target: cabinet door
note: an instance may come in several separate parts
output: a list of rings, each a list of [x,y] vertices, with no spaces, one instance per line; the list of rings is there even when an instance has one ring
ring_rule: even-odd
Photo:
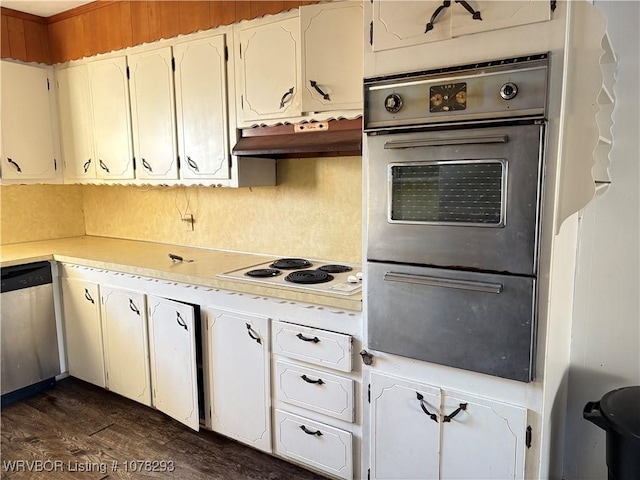
[[[106,179],[133,179],[134,175],[128,86],[126,58],[124,56],[89,62],[88,67],[94,129],[94,146],[97,176]]]
[[[153,393],[153,405],[159,410],[195,430],[199,429],[198,392],[195,334],[195,316],[193,306],[157,297],[148,296],[148,311],[151,377]]]
[[[2,155],[2,179],[55,179],[56,170],[49,89],[49,69],[42,67],[6,61],[1,61],[1,103]]]
[[[456,392],[444,392],[442,413],[441,468],[440,478],[453,479],[524,479],[525,465],[526,408],[480,398]],[[444,417],[449,414],[449,421]]]
[[[216,309],[208,312],[207,326],[210,357],[211,387],[212,429],[230,437],[264,451],[271,452],[270,392],[269,335],[269,318]]]
[[[439,389],[371,372],[371,405],[370,409],[371,431],[371,478],[382,480],[394,479],[403,480],[449,478],[445,476],[439,477],[440,421],[440,414],[439,410],[441,397]]]
[[[180,167],[180,177],[186,179],[228,179],[230,174],[229,169],[229,154],[228,115],[225,48],[225,35],[218,35],[209,38],[177,44],[174,48],[176,69],[175,73],[176,91],[176,100],[179,152],[182,159]]]
[[[107,386],[109,390],[149,406],[151,401],[147,324],[145,302],[145,296],[140,293],[103,286],[101,290],[103,330],[107,379]]]
[[[299,21],[297,13],[295,17],[283,19],[270,17],[240,25],[240,40],[239,51],[240,57],[238,64],[240,83],[239,117],[245,121],[252,121],[297,116],[301,114],[300,101],[300,58]]]
[[[452,36],[456,36],[506,28],[527,24],[550,20],[550,2],[545,0],[489,1],[485,0],[479,1],[468,0],[466,3],[473,12],[469,11],[459,3],[452,4],[452,24],[451,28]]]
[[[61,278],[64,322],[68,366],[70,375],[101,387],[105,387],[105,374],[103,340],[101,322],[99,288],[96,283],[84,282]]]
[[[93,137],[92,116],[88,72],[86,64],[56,70],[58,100],[61,140],[64,164],[64,179],[79,180],[96,178],[95,161],[93,149]]]
[[[302,112],[318,112],[343,109],[362,109],[363,59],[363,11],[361,2],[342,2],[305,6],[300,8],[302,55],[301,59],[303,76],[302,99]]]
[[[377,51],[397,48],[426,43],[451,38],[451,12],[454,2],[448,7],[444,7],[442,0],[400,1],[375,0],[373,11],[373,42],[372,47],[373,51]]]
[[[131,110],[133,134],[134,156],[137,160],[136,177],[140,179],[177,179],[177,155],[172,58],[171,46],[159,49],[130,55],[127,60],[129,65],[131,81]]]

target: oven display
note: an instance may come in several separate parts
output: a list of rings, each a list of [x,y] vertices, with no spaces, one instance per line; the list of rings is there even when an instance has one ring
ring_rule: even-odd
[[[464,83],[457,83],[438,85],[430,87],[430,112],[434,113],[441,112],[447,112],[457,110],[465,110],[467,103],[467,84],[463,82]]]

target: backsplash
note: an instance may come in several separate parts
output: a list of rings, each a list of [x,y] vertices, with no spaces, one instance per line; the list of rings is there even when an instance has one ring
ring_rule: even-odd
[[[86,185],[82,187],[86,234],[90,235],[244,251],[283,256],[298,256],[354,263],[361,263],[362,210],[361,157],[351,157],[278,160],[277,166],[278,186],[239,189],[194,187],[142,187]],[[180,220],[185,213],[193,214],[195,222],[193,231],[187,231],[187,224]]]
[[[5,185],[0,187],[0,244],[7,244],[68,237],[84,235],[85,231],[82,198],[82,187],[78,185]]]

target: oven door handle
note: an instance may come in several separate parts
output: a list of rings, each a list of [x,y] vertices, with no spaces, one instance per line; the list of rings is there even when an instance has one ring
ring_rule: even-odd
[[[390,281],[415,284],[429,286],[467,290],[475,291],[485,293],[500,294],[503,289],[503,284],[470,281],[449,279],[419,275],[408,274],[393,272],[386,272],[384,276],[384,281]]]
[[[384,144],[384,149],[398,149],[422,147],[442,146],[453,145],[482,144],[504,144],[508,143],[508,135],[490,135],[488,136],[474,136],[447,138],[407,140],[389,141]]]

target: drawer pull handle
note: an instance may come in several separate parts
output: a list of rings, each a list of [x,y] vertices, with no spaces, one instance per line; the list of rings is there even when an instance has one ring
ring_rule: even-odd
[[[416,391],[417,397],[420,403],[420,406],[424,413],[429,416],[432,420],[438,423],[437,416],[433,413],[429,412],[427,408],[425,407],[425,403],[423,395]]]
[[[299,333],[295,336],[298,338],[303,341],[310,342],[319,343],[320,341],[321,340],[317,338],[319,337],[308,338],[310,337],[306,337],[301,333]]]
[[[310,435],[321,436],[323,435],[321,431],[320,430],[312,431],[308,429],[303,425],[300,425],[300,427],[306,434]]]
[[[247,332],[250,338],[254,340],[259,344],[261,344],[261,339],[253,334],[253,331],[250,324],[248,323],[246,323]]]
[[[325,383],[322,379],[313,380],[309,378],[305,375],[303,374],[301,377],[304,381],[308,383],[321,385]]]
[[[87,288],[85,288],[85,298],[93,304],[95,304],[95,302],[93,298],[91,296]]]
[[[460,403],[458,408],[455,410],[449,415],[445,415],[443,419],[443,422],[450,422],[460,411],[465,410],[466,410],[467,406],[467,403]]]

